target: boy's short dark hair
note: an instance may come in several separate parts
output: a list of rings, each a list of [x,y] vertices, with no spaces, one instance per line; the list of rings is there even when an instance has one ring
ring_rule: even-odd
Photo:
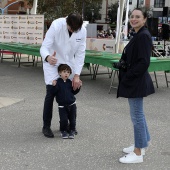
[[[60,64],[58,67],[58,72],[62,72],[62,71],[66,70],[70,72],[71,75],[72,71],[69,65],[65,64]]]
[[[78,13],[70,13],[66,19],[67,24],[70,26],[71,30],[75,32],[81,29],[83,22],[82,16]]]

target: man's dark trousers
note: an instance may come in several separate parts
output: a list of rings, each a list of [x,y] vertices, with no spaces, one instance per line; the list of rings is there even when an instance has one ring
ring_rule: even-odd
[[[53,103],[55,95],[54,93],[55,89],[54,90],[55,86],[50,85],[46,85],[46,95],[44,103],[43,118],[43,127],[51,127],[52,114],[53,110]]]

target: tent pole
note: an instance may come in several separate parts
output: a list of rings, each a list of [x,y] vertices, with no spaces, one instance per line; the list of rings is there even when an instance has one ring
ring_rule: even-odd
[[[31,14],[36,14],[37,12],[37,6],[38,0],[34,0],[33,2],[33,6]]]
[[[119,51],[120,41],[120,37],[122,26],[123,10],[124,10],[124,1],[126,0],[120,0],[119,4],[120,6],[120,19],[118,25],[119,23],[119,27],[117,37],[118,35],[117,39],[116,52],[117,54]]]

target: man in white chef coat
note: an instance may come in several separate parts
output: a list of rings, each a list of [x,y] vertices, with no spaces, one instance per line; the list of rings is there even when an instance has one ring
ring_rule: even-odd
[[[86,44],[86,29],[83,25],[83,21],[81,15],[77,13],[71,13],[65,18],[60,18],[53,21],[50,27],[45,36],[45,38],[40,49],[40,52],[43,60],[43,64],[44,76],[46,87],[46,95],[44,103],[43,118],[43,127],[42,131],[45,137],[53,138],[54,135],[51,129],[52,114],[53,108],[53,103],[55,95],[54,96],[53,90],[54,86],[52,86],[52,81],[58,79],[59,75],[57,71],[58,64],[67,64],[71,67],[72,71],[71,80],[72,78],[72,85],[74,89],[80,88],[82,83],[80,79],[80,74],[84,63]]]

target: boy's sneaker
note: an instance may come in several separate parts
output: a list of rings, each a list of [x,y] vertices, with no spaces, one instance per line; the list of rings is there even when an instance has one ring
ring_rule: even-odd
[[[74,139],[75,131],[73,131],[71,130],[69,134],[69,138],[72,139]]]
[[[70,125],[68,124],[67,131],[69,134],[70,130]],[[75,128],[74,134],[77,135],[78,133],[78,132]]]
[[[68,133],[65,131],[61,131],[61,135],[63,139],[68,139]]]

